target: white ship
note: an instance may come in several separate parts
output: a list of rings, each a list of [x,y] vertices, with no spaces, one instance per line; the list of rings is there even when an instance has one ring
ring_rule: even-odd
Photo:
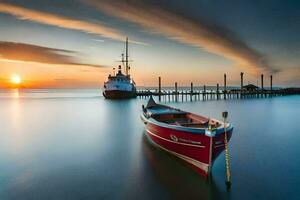
[[[118,67],[118,71],[116,75],[114,69],[113,75],[109,75],[107,80],[104,84],[104,89],[103,96],[108,99],[119,99],[132,98],[136,97],[136,88],[135,83],[131,78],[129,72],[130,68],[129,63],[128,57],[129,59],[128,52],[128,38],[126,38],[126,48],[125,61],[124,58],[124,54],[122,54],[122,63],[124,68],[125,66],[125,74],[122,73],[122,67],[120,64]]]

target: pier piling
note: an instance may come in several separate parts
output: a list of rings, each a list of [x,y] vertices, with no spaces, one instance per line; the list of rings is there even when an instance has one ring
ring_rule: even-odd
[[[224,92],[223,90],[224,99],[226,99],[227,83],[227,78],[225,73],[224,75]]]
[[[159,77],[159,92],[158,90],[159,101],[161,101],[161,77]]]
[[[270,85],[271,95],[273,91],[273,77],[274,76],[270,75]]]
[[[241,83],[240,94],[240,98],[242,98],[243,94],[242,95],[243,89],[243,77],[244,73],[242,71],[240,74],[241,79]]]
[[[219,84],[217,84],[217,88],[216,95],[218,101],[219,99]]]
[[[191,86],[190,95],[190,99],[192,102],[193,96],[193,82],[191,82]]]
[[[261,89],[263,92],[264,88],[264,81],[263,83],[264,76],[265,75],[261,74]]]
[[[175,82],[175,101],[178,101],[178,90],[177,92],[178,89],[177,82]]]
[[[261,74],[261,97],[265,96],[266,94],[264,91],[264,76],[265,75]]]
[[[203,90],[203,100],[207,99],[206,98],[206,85],[204,85]]]
[[[243,77],[244,73],[242,71],[240,75],[241,79],[241,91],[243,88]]]

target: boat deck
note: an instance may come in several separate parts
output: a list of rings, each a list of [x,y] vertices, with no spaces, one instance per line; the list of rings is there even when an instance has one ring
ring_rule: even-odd
[[[216,128],[221,126],[222,125],[218,122],[201,116],[192,114],[187,112],[185,112],[178,110],[170,110],[173,112],[168,112],[168,110],[165,110],[158,113],[152,113],[152,117],[156,120],[160,122],[172,125],[187,127],[200,128],[208,128],[209,126],[212,128]]]

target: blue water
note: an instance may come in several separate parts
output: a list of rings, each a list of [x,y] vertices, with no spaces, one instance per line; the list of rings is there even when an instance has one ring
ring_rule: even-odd
[[[225,110],[229,111],[229,119],[235,126],[232,139],[229,145],[232,185],[231,191],[226,191],[225,182],[225,174],[224,153],[217,159],[213,168],[213,175],[209,183],[177,159],[149,144],[143,135],[143,125],[139,118],[141,106],[147,100],[139,99],[116,101],[104,100],[99,90],[13,90],[15,91],[0,91],[0,199],[43,200],[52,199],[59,200],[73,199],[200,199],[300,199],[300,186],[300,128],[299,124],[300,104],[300,96],[288,96],[282,97],[241,100],[237,99],[232,100],[180,102],[163,102],[166,104],[186,110],[216,118],[220,118],[221,112]]]

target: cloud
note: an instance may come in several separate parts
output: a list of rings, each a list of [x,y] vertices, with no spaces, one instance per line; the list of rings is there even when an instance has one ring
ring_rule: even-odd
[[[31,21],[39,23],[58,27],[68,29],[80,31],[97,35],[119,41],[124,41],[125,36],[115,29],[104,25],[99,23],[93,23],[85,21],[73,19],[58,15],[48,13],[29,9],[22,7],[10,4],[4,3],[0,3],[0,13],[5,13],[17,17],[18,19]],[[138,41],[131,40],[128,42],[135,44],[144,45],[148,44]]]
[[[277,71],[276,76],[273,76],[274,81],[276,84],[276,80],[280,80],[280,82],[281,82],[285,85],[293,86],[298,87],[300,86],[300,72],[299,67],[294,67],[290,68],[286,68],[283,70]]]
[[[194,20],[154,5],[142,0],[129,0],[125,1],[121,0],[116,0],[112,1],[108,0],[81,0],[91,5],[96,7],[107,14],[135,23],[139,25],[151,33],[160,34],[173,40],[186,44],[194,46],[206,51],[226,58],[234,62],[236,66],[237,66],[251,74],[256,75],[261,72],[271,70],[264,56],[255,50],[251,48],[244,42],[224,28],[216,25],[212,26],[207,22],[204,19]]]
[[[124,36],[113,29],[100,24],[97,24],[84,21],[76,20],[61,16],[47,13],[33,10],[17,6],[4,3],[0,3],[0,12],[12,15],[18,18],[23,20],[27,20],[40,23],[49,25],[56,26],[63,28],[75,30],[96,34],[105,37],[118,40],[124,40]]]
[[[100,42],[102,43],[106,41],[98,39],[93,39],[93,41]]]
[[[93,67],[102,67],[104,66],[83,63],[76,61],[74,56],[77,52],[67,50],[51,48],[29,44],[0,41],[0,59],[15,60],[19,61],[32,62],[52,64],[76,65],[88,66]]]

